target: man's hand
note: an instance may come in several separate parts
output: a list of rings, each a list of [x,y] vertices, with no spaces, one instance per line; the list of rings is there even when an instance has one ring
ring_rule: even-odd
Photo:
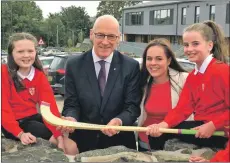
[[[63,133],[74,133],[72,132],[76,129],[75,128],[63,126],[57,126],[59,127],[55,128]],[[62,119],[76,122],[78,121],[74,118],[72,117],[64,117],[63,115]]]
[[[23,132],[20,136],[19,138],[22,144],[24,145],[33,144],[31,143],[36,143],[36,137],[30,133],[25,133]]]
[[[118,133],[120,133],[116,130],[107,128],[108,129],[104,129],[100,130],[103,131],[101,132],[108,136],[110,137]],[[114,118],[106,125],[109,126],[121,126],[122,125],[122,121],[118,118]]]
[[[162,122],[158,124],[154,124],[150,125],[147,127],[148,129],[146,133],[146,135],[149,135],[153,137],[158,137],[162,135],[162,134],[159,130],[159,128],[168,128],[168,124],[166,122]]]
[[[193,128],[194,130],[198,130],[195,136],[197,138],[210,138],[216,129],[212,121],[209,122],[204,124],[200,126]]]

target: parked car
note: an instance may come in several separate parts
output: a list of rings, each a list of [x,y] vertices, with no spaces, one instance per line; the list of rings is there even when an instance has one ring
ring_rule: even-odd
[[[189,72],[191,72],[195,67],[195,63],[189,61],[189,60],[181,58],[176,58],[179,63],[183,68]]]
[[[41,61],[43,68],[44,72],[47,74],[48,69],[50,66],[50,65],[54,58],[54,56],[46,56],[48,57],[43,56],[39,56],[39,60]]]
[[[42,55],[47,56],[54,55],[63,54],[67,54],[67,52],[63,52],[57,49],[49,49],[48,51],[44,51],[43,50]]]
[[[3,50],[1,50],[1,62],[2,64],[6,64],[7,62],[7,52]]]
[[[65,69],[66,63],[68,58],[75,55],[79,55],[83,53],[80,52],[76,52],[78,53],[74,53],[74,55],[69,54],[61,55],[56,55],[51,63],[47,74],[48,80],[53,90],[54,94],[59,94],[63,96],[64,96],[65,92],[64,91],[64,87]]]

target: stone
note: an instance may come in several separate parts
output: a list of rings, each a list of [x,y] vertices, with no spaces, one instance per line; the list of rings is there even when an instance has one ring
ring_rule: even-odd
[[[52,145],[49,141],[37,138],[37,143],[30,145],[22,145],[20,141],[15,141],[2,137],[2,162],[15,162],[19,163],[30,162],[188,162],[189,157],[192,155],[200,156],[204,157],[208,159],[212,158],[216,151],[212,149],[208,148],[199,148],[192,144],[183,143],[176,139],[167,141],[165,145],[165,149],[161,151],[141,152],[121,146],[115,146],[104,149],[93,150],[81,153],[77,155],[75,159],[71,158],[67,158],[61,150],[57,149],[55,145]]]
[[[178,139],[174,138],[176,139],[171,139],[166,141],[165,143],[164,150],[167,151],[174,151],[182,149],[196,149],[200,148],[196,145],[183,142]]]
[[[14,162],[18,163],[33,162],[67,162],[69,161],[62,151],[58,149],[48,141],[40,138],[37,138],[37,143],[29,145],[24,145],[19,141],[14,141],[9,139],[3,138],[2,139],[2,152],[1,154],[2,162]]]

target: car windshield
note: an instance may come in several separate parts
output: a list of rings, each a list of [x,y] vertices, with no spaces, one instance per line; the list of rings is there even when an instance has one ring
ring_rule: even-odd
[[[50,66],[50,69],[54,70],[63,69],[65,68],[65,63],[66,65],[67,58],[61,57],[55,57],[52,62]]]
[[[43,63],[41,64],[45,66],[47,65],[50,65],[53,59],[45,59],[40,61]]]
[[[190,71],[194,69],[195,65],[195,64],[184,62],[179,62],[180,65],[187,70],[189,70]]]

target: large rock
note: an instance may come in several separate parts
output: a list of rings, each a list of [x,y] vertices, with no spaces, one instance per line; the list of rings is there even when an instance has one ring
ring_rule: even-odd
[[[17,141],[13,141],[8,139],[2,138],[2,148],[1,146],[2,152],[2,162],[6,161],[9,162],[23,163],[28,162],[65,162],[69,161],[67,157],[64,155],[62,151],[58,149],[53,145],[46,140],[45,140],[38,138],[36,144],[28,145],[22,145],[21,142]]]
[[[157,162],[156,158],[153,155],[153,158],[150,152],[149,154],[145,153],[137,152],[136,150],[130,149],[123,146],[114,146],[105,149],[101,149],[89,151],[81,153],[76,157],[76,161],[83,162],[135,162]]]
[[[187,162],[191,155],[203,156],[207,159],[209,159],[213,156],[215,152],[210,148],[206,148],[198,149],[198,147],[191,144],[187,144],[179,141],[177,139],[173,139],[166,142],[165,146],[165,150],[161,151],[144,152],[138,152],[135,150],[127,148],[123,146],[116,146],[104,149],[101,149],[84,152],[77,155],[75,161],[78,162],[182,162]],[[62,151],[57,149],[54,145],[45,140],[38,138],[36,144],[28,145],[27,146],[23,145],[19,142],[13,141],[8,139],[2,138],[2,162],[19,162],[17,163],[25,162],[68,162],[69,160],[63,153]]]

